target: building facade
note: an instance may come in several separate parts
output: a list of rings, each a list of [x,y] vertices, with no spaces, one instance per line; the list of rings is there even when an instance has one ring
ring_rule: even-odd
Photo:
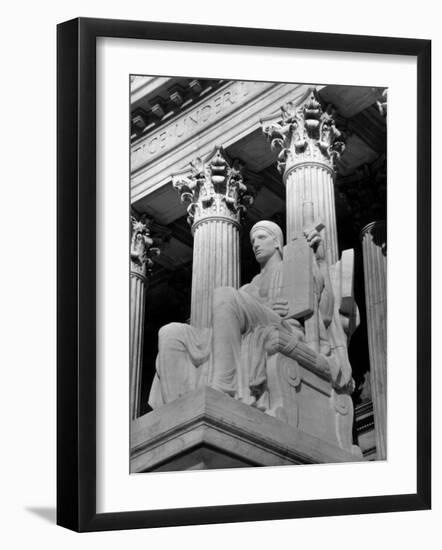
[[[325,461],[318,455],[310,460],[304,451],[288,450],[286,462],[276,443],[272,446],[244,435],[225,435],[212,426],[213,438],[207,445],[199,439],[183,451],[172,436],[166,442],[164,434],[177,429],[158,416],[155,435],[152,431],[149,397],[155,373],[159,329],[172,322],[210,329],[213,289],[226,286],[237,288],[257,274],[258,268],[249,243],[249,231],[258,220],[272,220],[282,228],[287,244],[304,231],[308,209],[321,234],[325,257],[339,290],[339,314],[347,319],[348,353],[353,376],[351,438],[366,460],[386,459],[386,142],[386,91],[379,88],[326,85],[131,76],[131,208],[132,230],[131,255],[131,381],[132,457],[133,471],[277,464]],[[229,173],[232,189],[195,195],[192,185],[204,190],[200,175],[210,168],[210,173]],[[203,417],[211,407],[223,407],[214,393],[198,393],[193,404]],[[256,458],[248,461],[243,457],[249,452]]]

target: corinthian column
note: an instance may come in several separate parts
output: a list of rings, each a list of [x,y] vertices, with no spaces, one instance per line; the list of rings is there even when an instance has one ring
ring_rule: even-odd
[[[340,130],[336,129],[333,110],[330,106],[324,111],[319,103],[316,91],[312,89],[300,104],[288,103],[281,108],[282,116],[277,119],[262,121],[263,131],[271,141],[271,149],[279,149],[278,169],[283,176],[283,180],[286,186],[287,216],[287,242],[291,241],[308,229],[303,214],[306,204],[313,208],[313,218],[325,225],[322,234],[326,258],[331,266],[338,260],[337,232],[334,191],[334,161],[341,155],[345,148]]]
[[[132,217],[132,233],[130,251],[130,366],[130,397],[131,417],[135,418],[139,415],[141,392],[141,368],[142,364],[145,306],[145,295],[149,271],[153,264],[151,257],[159,253],[159,249],[153,247],[154,242],[150,235],[150,226],[152,221],[143,216],[140,221]]]
[[[194,237],[191,309],[191,325],[197,327],[211,327],[212,294],[215,287],[228,286],[236,288],[240,287],[239,238],[241,217],[246,208],[253,202],[252,190],[244,183],[239,163],[230,161],[222,148],[218,147],[204,159],[198,158],[192,162],[190,170],[173,175],[173,185],[180,193],[182,201],[187,204],[188,219]]]
[[[369,223],[361,232],[361,236],[363,252],[365,288],[370,368],[370,378],[372,391],[377,453],[377,459],[386,460],[386,400],[387,380],[386,363],[387,341],[387,332],[386,317],[387,313],[386,280],[386,225],[384,221]]]

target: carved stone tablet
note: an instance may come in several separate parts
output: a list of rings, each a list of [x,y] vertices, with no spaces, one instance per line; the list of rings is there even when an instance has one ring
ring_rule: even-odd
[[[312,251],[305,238],[302,236],[288,243],[284,248],[283,261],[283,283],[281,291],[281,295],[288,300],[289,310],[287,318],[294,318],[298,319],[310,316],[314,311],[313,295]]]

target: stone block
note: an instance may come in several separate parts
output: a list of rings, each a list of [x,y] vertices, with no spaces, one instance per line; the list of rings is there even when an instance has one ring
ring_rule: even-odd
[[[322,439],[315,437],[293,427],[282,421],[213,389],[207,386],[196,390],[175,401],[138,418],[132,423],[131,442],[131,473],[150,471],[164,471],[261,466],[274,466],[298,464],[348,462],[357,460],[354,456]]]

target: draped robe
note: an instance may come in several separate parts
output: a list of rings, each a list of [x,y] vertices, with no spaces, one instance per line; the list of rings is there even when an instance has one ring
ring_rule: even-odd
[[[158,408],[201,386],[211,386],[262,410],[267,410],[269,398],[266,383],[266,365],[267,359],[266,340],[271,330],[285,322],[286,327],[291,326],[270,308],[271,301],[279,297],[282,281],[282,260],[269,270],[254,277],[252,281],[238,289],[224,287],[215,289],[213,296],[213,320],[215,328],[199,328],[179,323],[172,323],[159,330],[159,348],[156,364],[156,372],[148,401],[152,408]],[[330,314],[324,315],[320,304],[330,304],[331,287],[325,283],[316,264],[315,277],[319,300],[320,353],[328,358],[333,382],[342,387],[351,381],[351,371],[345,343],[346,337],[343,331],[337,306]]]

